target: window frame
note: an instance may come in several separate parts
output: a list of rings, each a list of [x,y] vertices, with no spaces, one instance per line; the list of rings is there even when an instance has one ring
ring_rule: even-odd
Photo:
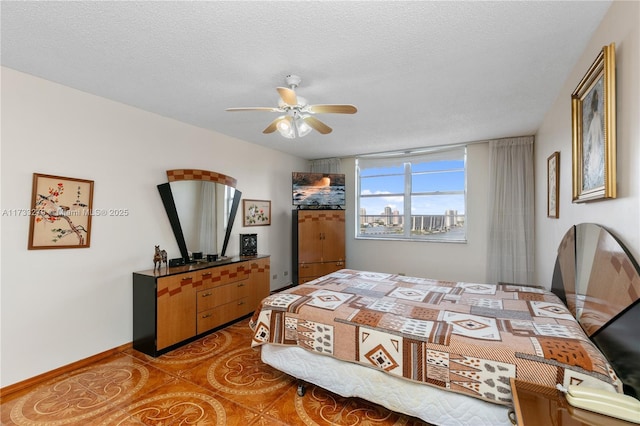
[[[459,145],[410,151],[394,152],[357,156],[355,160],[355,180],[356,184],[355,197],[356,212],[355,229],[355,239],[366,240],[397,241],[412,241],[446,243],[467,243],[468,228],[467,181],[468,177],[467,160],[468,146],[464,145]],[[462,235],[447,238],[443,233],[420,235],[412,232],[411,226],[403,226],[403,234],[370,234],[362,233],[361,199],[387,196],[402,197],[403,211],[402,216],[403,224],[412,223],[411,205],[412,199],[418,196],[439,196],[442,195],[462,195],[464,204],[464,212],[456,215],[454,221],[459,222],[458,218],[462,217]],[[403,193],[372,194],[362,195],[361,162],[370,163],[368,169],[376,168],[373,164],[380,163],[380,167],[391,166],[395,163],[396,168],[398,162],[402,162],[402,173],[392,173],[364,177],[366,178],[403,175]],[[439,173],[464,172],[463,190],[439,190],[412,192],[412,182],[415,175]],[[412,171],[412,165],[438,161],[438,157],[445,157],[451,153],[451,160],[455,162],[455,157],[462,157],[462,168],[432,170]],[[442,221],[446,221],[446,214],[442,214]],[[437,216],[439,215],[424,215],[414,216]],[[366,216],[384,216],[367,214]],[[393,219],[387,218],[388,224]]]

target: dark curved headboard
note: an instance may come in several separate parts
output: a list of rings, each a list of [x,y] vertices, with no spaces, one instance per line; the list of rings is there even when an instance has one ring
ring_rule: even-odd
[[[553,278],[552,291],[561,298],[577,319],[587,334],[605,355],[624,384],[625,393],[638,398],[640,393],[640,268],[635,260],[621,242],[606,229],[596,224],[580,224],[571,227],[564,236],[559,246]]]

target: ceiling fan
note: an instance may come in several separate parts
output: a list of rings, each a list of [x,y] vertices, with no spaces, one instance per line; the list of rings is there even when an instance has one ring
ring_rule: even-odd
[[[321,121],[314,117],[314,114],[326,113],[353,114],[357,112],[356,106],[345,104],[329,104],[309,105],[306,99],[296,94],[295,90],[299,85],[301,81],[300,77],[296,75],[287,75],[284,80],[289,87],[277,87],[276,89],[280,96],[278,107],[250,107],[228,108],[225,110],[230,112],[239,111],[258,111],[277,112],[282,114],[271,122],[262,132],[266,134],[272,133],[278,130],[285,138],[293,138],[305,136],[313,129],[322,134],[329,134],[333,129]]]

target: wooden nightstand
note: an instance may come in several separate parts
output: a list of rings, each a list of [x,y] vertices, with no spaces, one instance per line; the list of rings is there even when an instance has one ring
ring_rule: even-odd
[[[568,404],[563,394],[556,389],[511,378],[511,385],[513,397],[515,419],[510,411],[510,419],[519,426],[537,426],[560,425],[564,426],[579,425],[589,425],[626,426],[634,424],[622,420],[581,409],[576,408]]]

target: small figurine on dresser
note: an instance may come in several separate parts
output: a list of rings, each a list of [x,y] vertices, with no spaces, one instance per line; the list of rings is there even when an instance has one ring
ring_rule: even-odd
[[[153,260],[154,260],[154,272],[156,269],[156,267],[159,272],[160,270],[163,262],[167,267],[167,254],[166,250],[161,250],[159,245],[155,245],[155,252]]]

